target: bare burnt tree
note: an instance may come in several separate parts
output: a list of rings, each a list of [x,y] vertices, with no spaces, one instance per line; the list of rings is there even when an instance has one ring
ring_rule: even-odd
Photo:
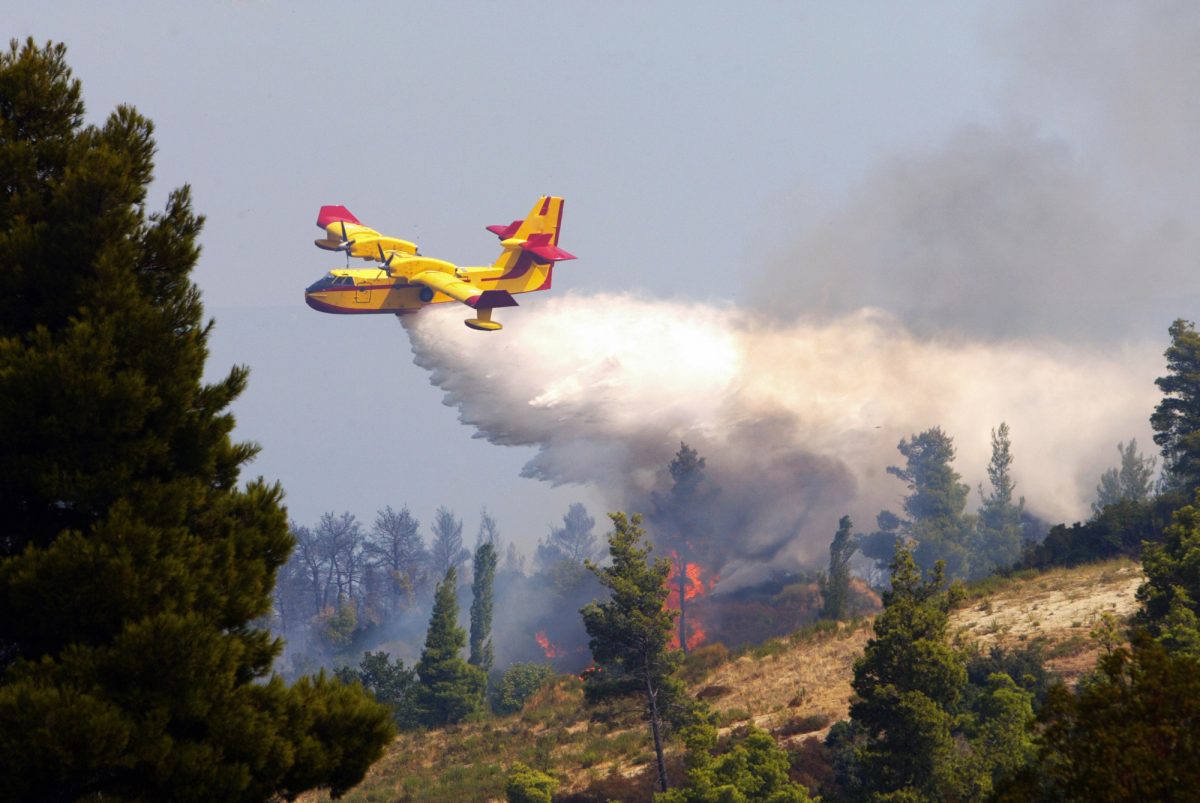
[[[385,613],[391,615],[413,604],[416,594],[427,585],[429,578],[429,554],[419,530],[420,524],[405,504],[398,512],[388,506],[378,512],[364,547],[371,569],[381,588]]]
[[[457,570],[470,556],[470,551],[463,547],[462,536],[463,523],[447,508],[443,506],[436,511],[431,529],[433,534],[430,546],[430,570],[434,577],[443,577],[450,568]]]

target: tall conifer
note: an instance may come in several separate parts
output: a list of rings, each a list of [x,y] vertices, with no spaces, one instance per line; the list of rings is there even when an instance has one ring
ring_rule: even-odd
[[[485,673],[490,671],[494,660],[491,633],[493,614],[493,591],[495,572],[498,557],[494,545],[486,540],[476,549],[473,566],[472,603],[470,610],[470,651],[468,663],[481,668]]]
[[[1172,341],[1164,355],[1167,360],[1168,374],[1155,380],[1164,397],[1149,420],[1155,432],[1153,441],[1161,447],[1164,460],[1164,478],[1170,488],[1184,490],[1188,497],[1200,483],[1200,336],[1193,322],[1179,319],[1168,328]]]
[[[674,613],[664,608],[668,590],[665,584],[670,565],[666,557],[649,562],[650,547],[644,544],[640,516],[635,514],[629,519],[622,513],[612,513],[614,531],[609,535],[610,566],[600,567],[589,562],[588,566],[612,595],[608,601],[590,603],[581,610],[593,658],[600,671],[592,676],[643,697],[645,704],[644,714],[651,727],[656,754],[660,791],[667,791],[667,782],[663,746],[663,715],[669,697],[674,696],[670,676],[679,663],[678,653],[667,648],[674,622]]]
[[[486,685],[486,677],[480,668],[469,665],[460,657],[466,642],[466,633],[458,624],[457,571],[450,566],[436,590],[434,605],[424,647],[416,669],[420,682],[417,704],[421,721],[426,725],[435,726],[457,723],[480,709]]]
[[[202,382],[209,330],[191,274],[197,260],[202,218],[193,212],[188,187],[172,191],[161,213],[145,209],[155,150],[151,122],[124,105],[99,126],[84,126],[80,84],[72,78],[62,45],[27,42],[0,54],[0,350],[0,600],[0,798],[7,800],[111,799],[260,800],[324,785],[340,791],[357,782],[391,735],[386,709],[324,676],[288,687],[269,673],[281,643],[251,623],[269,611],[274,578],[292,546],[279,487],[257,479],[240,488],[239,472],[258,447],[230,441],[234,420],[226,409],[247,383],[242,366],[210,385]]]

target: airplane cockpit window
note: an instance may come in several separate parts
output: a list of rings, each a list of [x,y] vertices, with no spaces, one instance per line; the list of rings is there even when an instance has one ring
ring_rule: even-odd
[[[314,292],[324,290],[333,287],[341,287],[354,286],[355,282],[353,276],[332,276],[328,275],[323,277],[307,288],[307,292]]]

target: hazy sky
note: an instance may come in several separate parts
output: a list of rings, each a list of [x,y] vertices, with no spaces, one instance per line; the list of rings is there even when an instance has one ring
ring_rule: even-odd
[[[126,101],[154,120],[159,147],[155,207],[172,187],[189,182],[207,222],[197,279],[215,324],[210,372],[244,362],[252,368],[250,387],[235,407],[239,436],[264,446],[251,471],[283,482],[292,518],[310,524],[323,512],[349,510],[369,523],[380,506],[408,504],[424,523],[444,504],[463,516],[472,541],[482,504],[495,515],[505,536],[532,542],[578,498],[598,516],[610,499],[586,486],[558,487],[518,476],[534,449],[498,446],[476,437],[413,359],[408,333],[390,316],[328,317],[303,306],[302,289],[339,261],[312,246],[318,206],[340,202],[374,228],[418,242],[423,253],[467,265],[492,261],[497,242],[483,227],[520,217],[543,192],[567,198],[561,245],[580,258],[559,268],[551,294],[604,300],[604,293],[755,310],[776,318],[881,307],[922,336],[1051,341],[1069,345],[1137,341],[1160,353],[1172,317],[1194,317],[1196,283],[1180,294],[1196,243],[1197,6],[1190,3],[683,3],[31,3],[0,0],[9,33],[65,42],[93,122]],[[479,361],[518,342],[502,332],[457,340]],[[939,422],[889,421],[900,434]],[[507,330],[523,326],[520,307],[502,315]],[[519,303],[534,310],[546,300],[526,295]]]

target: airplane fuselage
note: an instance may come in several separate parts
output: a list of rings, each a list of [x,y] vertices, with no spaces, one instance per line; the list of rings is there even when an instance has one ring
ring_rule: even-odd
[[[381,268],[344,268],[332,270],[305,290],[305,302],[314,310],[336,314],[411,314],[430,304],[456,301],[451,297],[426,286],[408,283],[403,276],[393,276]],[[488,266],[460,268],[454,274],[461,280],[479,288],[480,293],[490,290],[504,290],[514,294],[550,289],[552,266],[532,264],[523,275],[502,277],[505,269]]]

